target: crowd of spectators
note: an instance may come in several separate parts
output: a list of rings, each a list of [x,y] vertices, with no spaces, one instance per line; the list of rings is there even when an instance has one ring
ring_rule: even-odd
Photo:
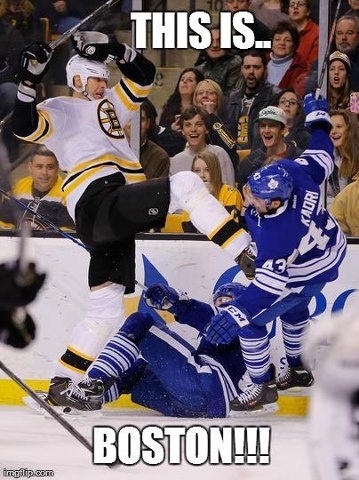
[[[243,207],[241,191],[251,173],[262,166],[282,158],[294,159],[309,145],[310,135],[304,124],[302,105],[304,95],[315,88],[318,74],[319,26],[319,9],[318,0],[222,0],[223,10],[233,12],[251,10],[254,16],[253,30],[257,39],[273,41],[270,50],[221,49],[219,23],[209,26],[212,41],[207,49],[200,52],[193,65],[187,65],[179,75],[172,93],[155,106],[148,98],[141,109],[140,161],[148,178],[167,176],[182,170],[194,170],[212,189],[211,193],[226,205],[230,204],[234,216],[240,218]],[[327,203],[347,235],[359,235],[359,215],[356,205],[358,199],[359,151],[359,0],[343,0],[335,31],[327,66],[327,97],[331,108],[332,130],[331,134],[335,156],[335,168],[327,186]],[[55,38],[97,8],[103,1],[89,0],[82,2],[71,0],[0,0],[0,122],[11,113],[17,89],[16,68],[20,52],[28,42]],[[14,187],[12,194],[31,203],[36,199],[45,206],[44,200],[54,196],[54,188],[58,188],[61,173],[56,172],[56,182],[41,191],[32,175],[33,157],[29,163],[30,177]],[[128,14],[132,2],[120,2],[115,11],[90,26],[106,33],[129,27]],[[65,83],[65,64],[72,52],[69,43],[55,53],[59,57],[45,80],[49,83]],[[3,198],[0,210],[1,228],[13,229],[18,226],[16,220],[9,218],[14,210],[8,207],[11,200]],[[193,231],[183,212],[169,219],[164,231]],[[11,154],[14,148],[10,121],[4,124],[2,138]],[[59,227],[72,228],[59,213],[59,218],[52,217]],[[130,142],[131,125],[122,126]],[[63,199],[55,195],[58,207],[63,209]],[[54,161],[50,151],[45,157]],[[18,191],[27,190],[26,198]]]

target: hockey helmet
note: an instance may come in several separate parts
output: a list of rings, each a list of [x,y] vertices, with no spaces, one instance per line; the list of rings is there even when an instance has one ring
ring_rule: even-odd
[[[243,285],[237,282],[230,282],[223,284],[217,288],[213,295],[213,304],[217,305],[216,304],[217,300],[222,297],[227,297],[230,299],[226,301],[234,300],[244,293],[246,289],[247,288]],[[223,303],[225,302],[220,302]]]
[[[104,79],[109,80],[110,76],[110,72],[108,66],[104,63],[87,59],[78,55],[74,55],[68,62],[66,67],[67,81],[67,85],[76,91],[81,92],[85,89],[89,77],[100,78]],[[74,86],[74,77],[79,74],[83,86],[82,90]]]
[[[293,180],[291,175],[281,166],[276,164],[272,164],[264,167],[253,173],[249,178],[247,184],[250,189],[251,194],[266,201],[270,202],[275,199],[279,199],[283,202],[291,197],[293,190]]]

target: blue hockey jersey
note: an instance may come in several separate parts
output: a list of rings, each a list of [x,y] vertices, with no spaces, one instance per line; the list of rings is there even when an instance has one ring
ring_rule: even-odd
[[[277,162],[292,175],[294,188],[292,197],[273,214],[259,215],[254,207],[248,207],[245,216],[249,231],[258,248],[255,278],[241,297],[240,306],[245,308],[253,318],[274,303],[280,297],[284,290],[314,284],[325,283],[335,280],[338,276],[338,269],[345,255],[346,249],[346,239],[335,220],[323,206],[319,187],[328,177],[333,169],[333,146],[328,134],[324,130],[317,129],[313,131],[311,144],[297,160],[282,160]]]

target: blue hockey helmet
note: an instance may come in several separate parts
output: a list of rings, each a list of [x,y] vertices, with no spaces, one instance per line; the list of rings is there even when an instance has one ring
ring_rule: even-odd
[[[271,164],[260,169],[252,174],[249,178],[247,184],[249,187],[252,194],[257,197],[269,202],[275,199],[280,199],[281,201],[285,201],[291,197],[293,190],[293,181],[292,177],[282,166],[275,164]]]
[[[227,297],[231,300],[233,300],[237,298],[241,295],[243,294],[246,289],[246,286],[242,285],[241,283],[235,282],[230,282],[223,284],[217,288],[213,295],[213,304],[216,304],[216,302],[219,298],[223,297]]]

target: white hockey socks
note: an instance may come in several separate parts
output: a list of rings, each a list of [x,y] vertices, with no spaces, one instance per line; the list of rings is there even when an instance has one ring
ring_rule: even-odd
[[[124,285],[112,284],[101,289],[89,292],[88,307],[87,312],[84,319],[77,324],[72,331],[66,351],[58,361],[56,365],[55,375],[61,377],[68,377],[78,383],[83,377],[86,371],[97,356],[114,330],[119,328],[124,318],[123,296],[125,289]]]
[[[171,199],[169,208],[169,212],[173,212],[179,209],[187,211],[194,226],[202,233],[228,253],[232,258],[236,258],[250,244],[250,237],[248,233],[243,230],[214,196],[210,194],[202,180],[195,173],[186,171],[180,172],[170,177]]]

